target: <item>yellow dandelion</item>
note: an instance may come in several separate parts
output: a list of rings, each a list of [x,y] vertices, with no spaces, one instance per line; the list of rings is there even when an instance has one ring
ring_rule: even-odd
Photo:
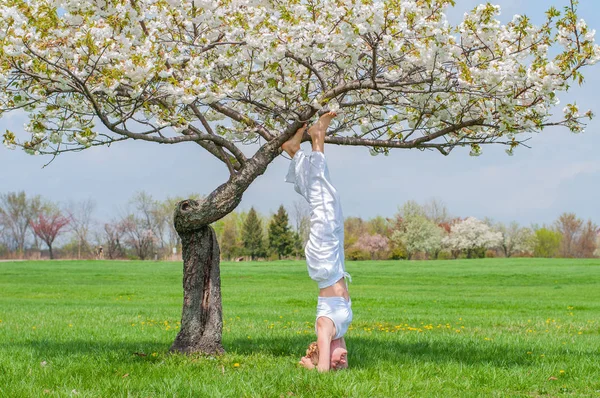
[[[155,353],[154,351],[151,355],[154,357],[158,356],[157,355],[156,351]]]
[[[71,324],[67,325],[70,327],[73,327],[73,325]]]
[[[237,368],[238,367],[240,367],[240,364],[238,363],[234,363],[233,366]]]
[[[566,372],[564,370],[560,370],[559,372],[560,374],[564,374]]]

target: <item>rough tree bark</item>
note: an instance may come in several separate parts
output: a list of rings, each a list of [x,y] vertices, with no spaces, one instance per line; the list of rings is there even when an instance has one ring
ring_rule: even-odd
[[[209,225],[197,230],[180,234],[182,240],[184,268],[183,279],[184,295],[181,326],[180,330],[170,350],[185,353],[200,352],[208,354],[219,354],[224,351],[221,343],[222,329],[222,315],[219,258],[220,253],[214,230]]]

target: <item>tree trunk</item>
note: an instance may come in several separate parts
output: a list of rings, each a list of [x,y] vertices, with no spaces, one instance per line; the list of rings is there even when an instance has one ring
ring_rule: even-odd
[[[206,197],[200,200],[184,200],[176,205],[174,217],[174,227],[181,238],[184,267],[183,279],[184,295],[181,328],[170,350],[185,353],[199,352],[209,354],[216,354],[224,352],[221,341],[222,331],[222,311],[220,281],[220,252],[214,231],[209,225],[225,216],[235,209],[240,202],[245,191],[256,178],[264,173],[267,167],[281,152],[280,147],[301,125],[298,121],[286,128],[286,132],[262,147],[245,164],[237,173],[232,174],[229,180],[218,187]],[[308,120],[317,110],[313,110],[301,115],[301,120]]]
[[[54,259],[53,253],[52,246],[51,244],[48,245],[49,249],[49,255],[51,260]]]
[[[219,354],[224,352],[221,342],[222,330],[222,312],[220,278],[220,253],[213,227],[205,226],[197,230],[181,233],[183,262],[184,263],[183,278],[184,295],[181,328],[170,350],[185,353],[201,352],[207,354]]]

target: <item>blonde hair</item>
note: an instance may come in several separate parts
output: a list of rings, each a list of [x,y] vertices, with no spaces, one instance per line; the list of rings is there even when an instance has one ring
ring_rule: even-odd
[[[307,356],[315,366],[318,364],[319,356],[319,351],[318,349],[317,342],[313,342],[309,344],[306,357]]]

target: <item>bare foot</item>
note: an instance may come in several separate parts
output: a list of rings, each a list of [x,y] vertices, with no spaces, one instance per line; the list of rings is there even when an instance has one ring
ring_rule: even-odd
[[[315,135],[324,137],[326,131],[329,126],[331,121],[337,114],[331,111],[324,114],[320,117],[318,121],[309,128],[308,133],[312,138],[318,138]]]
[[[331,121],[337,114],[334,112],[329,112],[324,114],[320,117],[318,121],[309,128],[308,133],[311,137],[313,146],[313,151],[324,152],[324,140],[326,131],[329,126]]]
[[[335,370],[344,369],[348,367],[347,356],[347,350],[341,347],[337,347],[332,351],[331,358],[331,368]]]
[[[300,359],[299,364],[308,369],[313,369],[316,367],[308,357],[305,356]]]
[[[297,130],[293,137],[292,137],[281,146],[281,148],[293,158],[295,154],[300,148],[302,137],[307,126],[306,122],[301,128]]]

